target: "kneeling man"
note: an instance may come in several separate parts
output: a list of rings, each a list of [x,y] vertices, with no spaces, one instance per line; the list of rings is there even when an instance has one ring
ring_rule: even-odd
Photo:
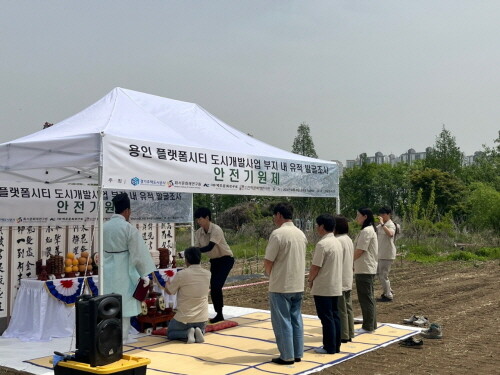
[[[205,326],[208,319],[208,296],[211,273],[201,267],[201,253],[199,248],[195,247],[190,247],[184,251],[185,261],[187,267],[176,274],[172,281],[167,281],[166,286],[166,290],[168,294],[173,294],[177,293],[177,311],[174,317],[170,322],[168,328],[167,337],[172,340],[176,339],[181,340],[186,340],[188,344],[196,342],[200,343],[204,342],[204,336]]]

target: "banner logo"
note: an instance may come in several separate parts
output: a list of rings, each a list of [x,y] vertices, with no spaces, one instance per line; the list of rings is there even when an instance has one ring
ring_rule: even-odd
[[[136,186],[140,184],[140,179],[137,177],[135,177],[131,179],[131,184],[134,186]]]

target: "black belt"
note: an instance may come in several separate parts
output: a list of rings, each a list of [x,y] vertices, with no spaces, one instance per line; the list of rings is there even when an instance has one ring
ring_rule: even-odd
[[[103,251],[106,253],[121,253],[128,252],[128,250],[125,250],[121,251],[115,252],[107,251]]]

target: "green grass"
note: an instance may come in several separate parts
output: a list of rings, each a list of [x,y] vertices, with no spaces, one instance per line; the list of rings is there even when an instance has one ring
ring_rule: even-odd
[[[416,249],[410,249],[405,257],[406,260],[414,261],[422,263],[434,263],[448,261],[462,261],[471,262],[493,260],[500,259],[500,247],[484,247],[469,251],[461,250],[442,251],[440,252],[436,251],[432,252],[429,248],[421,248],[417,247]]]

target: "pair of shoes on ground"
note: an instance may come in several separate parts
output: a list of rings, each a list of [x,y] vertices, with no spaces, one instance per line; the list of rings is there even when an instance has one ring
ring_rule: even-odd
[[[429,339],[441,339],[442,337],[442,328],[439,324],[435,323],[431,323],[428,329],[425,329],[419,334],[423,337]]]
[[[360,329],[355,329],[355,333],[357,334],[372,333],[375,331],[373,330],[374,331],[367,330],[363,328],[358,328]]]
[[[276,364],[281,365],[292,365],[296,362],[301,362],[301,358],[294,358],[294,360],[286,361],[282,359],[279,357],[275,358],[274,357],[271,361]]]
[[[378,299],[377,297],[377,302],[393,302],[393,298],[388,297],[384,294],[382,294]]]
[[[426,325],[429,324],[429,321],[427,317],[423,316],[420,316],[414,315],[407,319],[403,319],[403,322],[407,324],[412,324],[421,327]]]
[[[421,349],[423,346],[423,340],[418,340],[413,336],[399,342],[399,345],[403,347],[411,348],[416,349]]]
[[[192,327],[188,329],[187,344],[198,343],[202,343],[205,341],[203,333],[199,327]]]
[[[218,323],[219,322],[224,321],[224,318],[222,314],[217,314],[214,318],[210,319],[209,318],[209,323],[212,324]]]

